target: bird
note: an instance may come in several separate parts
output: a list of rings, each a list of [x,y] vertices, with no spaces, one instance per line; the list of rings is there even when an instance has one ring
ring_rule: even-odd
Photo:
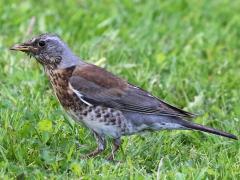
[[[136,86],[98,66],[86,62],[74,54],[68,46],[57,34],[45,33],[36,36],[23,43],[16,44],[10,48],[10,50],[21,51],[34,58],[41,64],[52,86],[54,92],[63,108],[71,118],[80,123],[91,130],[96,138],[97,148],[91,152],[87,153],[85,157],[93,157],[98,155],[104,151],[106,147],[106,137],[110,138],[113,145],[112,151],[107,158],[109,160],[114,160],[116,152],[120,147],[122,142],[121,137],[143,132],[148,131],[173,130],[196,130],[214,134],[237,140],[237,136],[232,134],[198,124],[191,121],[196,115],[171,105],[141,88]]]

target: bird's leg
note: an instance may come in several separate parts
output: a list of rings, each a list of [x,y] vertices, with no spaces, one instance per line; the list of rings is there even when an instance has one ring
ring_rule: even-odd
[[[106,147],[106,143],[105,138],[104,136],[101,136],[95,132],[94,131],[94,135],[98,144],[98,146],[95,150],[91,152],[86,155],[87,158],[92,157],[93,157],[99,154],[103,151],[104,151]]]
[[[116,152],[117,152],[120,147],[121,143],[121,139],[119,138],[115,139],[113,141],[113,148],[111,153],[107,158],[107,160],[112,161],[114,160],[114,156]]]

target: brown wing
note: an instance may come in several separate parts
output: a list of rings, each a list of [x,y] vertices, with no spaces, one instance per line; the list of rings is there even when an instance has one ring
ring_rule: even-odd
[[[192,118],[195,116],[190,113],[177,108],[168,104],[157,98],[153,96],[147,92],[137,87],[132,85],[108,72],[103,69],[93,65],[88,65],[76,67],[69,81],[71,86],[76,93],[81,96],[81,99],[90,104],[95,105],[100,105],[117,109],[124,111],[133,111],[139,113],[160,115],[177,116],[179,117]]]

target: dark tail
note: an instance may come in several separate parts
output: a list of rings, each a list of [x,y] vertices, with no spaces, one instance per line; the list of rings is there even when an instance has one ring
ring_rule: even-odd
[[[190,129],[192,129],[206,132],[222,136],[233,139],[237,140],[238,139],[237,136],[236,136],[232,134],[228,133],[212,128],[208,127],[198,124],[183,120],[182,119],[181,125],[182,125]]]

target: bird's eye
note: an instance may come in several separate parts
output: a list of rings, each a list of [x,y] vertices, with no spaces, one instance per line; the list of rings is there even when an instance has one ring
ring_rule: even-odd
[[[38,42],[39,46],[43,47],[44,45],[45,47],[45,41],[40,41]]]

